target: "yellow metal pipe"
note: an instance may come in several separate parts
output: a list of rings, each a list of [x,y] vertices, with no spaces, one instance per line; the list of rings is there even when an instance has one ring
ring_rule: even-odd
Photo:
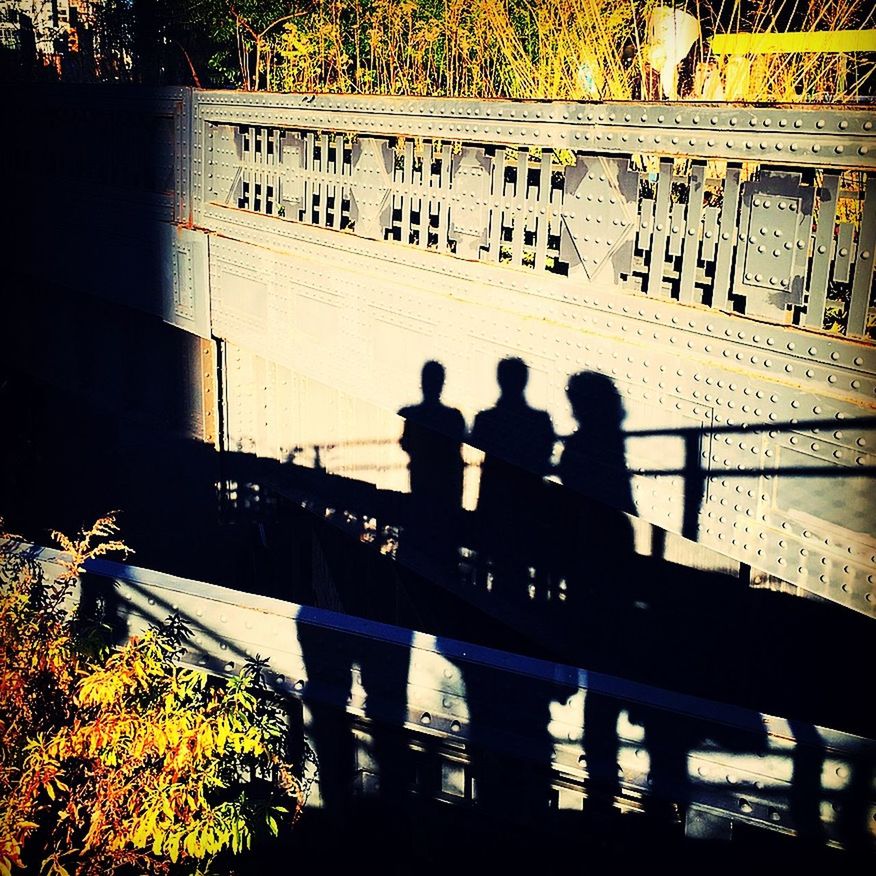
[[[711,50],[714,55],[745,55],[811,53],[842,53],[876,51],[876,29],[859,30],[768,33],[742,33],[714,35],[711,39]]]

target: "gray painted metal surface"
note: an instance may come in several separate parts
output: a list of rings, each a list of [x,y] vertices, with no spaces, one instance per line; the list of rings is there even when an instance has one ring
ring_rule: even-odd
[[[449,263],[437,288],[432,274],[364,247],[333,253],[330,240],[318,242],[301,235],[291,256],[217,238],[212,247],[213,333],[229,341],[227,406],[230,446],[305,465],[314,465],[313,447],[322,446],[321,466],[389,489],[407,491],[407,458],[398,445],[402,424],[395,411],[418,398],[419,371],[426,359],[438,359],[448,368],[444,402],[460,409],[470,422],[496,398],[495,363],[512,352],[530,365],[529,404],[550,412],[557,434],[571,435],[577,427],[564,394],[569,375],[592,369],[611,379],[625,408],[626,472],[612,469],[596,457],[589,464],[594,481],[631,481],[637,515],[655,525],[861,611],[872,613],[872,408],[866,399],[873,389],[869,350],[827,338],[803,338],[794,330],[753,325],[652,300],[602,301],[597,294],[572,303],[560,288],[532,280],[495,287],[486,266]],[[476,459],[471,461],[466,507],[477,505]]]
[[[407,491],[407,458],[398,445],[402,424],[395,412],[417,400],[420,367],[431,357],[447,367],[446,401],[472,420],[494,402],[496,362],[517,355],[529,368],[528,404],[549,413],[556,436],[553,463],[562,456],[565,438],[581,432],[565,395],[569,376],[591,370],[610,380],[622,405],[625,464],[590,458],[591,483],[630,481],[636,517],[731,559],[867,614],[876,615],[873,460],[876,353],[865,335],[873,329],[874,113],[871,109],[510,102],[170,91],[149,95],[87,90],[23,95],[15,107],[25,125],[36,111],[79,133],[71,139],[46,138],[37,154],[15,157],[53,204],[49,252],[41,252],[45,217],[34,212],[24,252],[38,274],[147,309],[181,328],[225,342],[226,446],[338,472],[387,489]],[[477,504],[479,458],[467,450],[466,508]],[[137,188],[136,179],[155,170],[157,182]]]
[[[855,279],[835,271],[827,318],[818,291],[807,306],[806,278],[833,258],[825,242],[813,248],[814,214],[826,215],[840,197],[844,213],[874,214],[874,203],[861,205],[864,177],[873,164],[872,112],[628,105],[519,104],[498,102],[409,100],[196,93],[195,102],[194,192],[198,221],[210,228],[220,205],[265,215],[525,270],[568,275],[577,288],[586,283],[724,309],[730,258],[736,258],[728,308],[778,323],[831,324],[838,317],[852,335],[866,335],[864,322],[871,300],[873,260],[867,223],[854,219],[855,234],[863,240]],[[846,173],[838,193],[819,181],[835,168]],[[741,139],[721,136],[740,127],[748,131]],[[742,168],[741,199],[737,201],[736,168]],[[701,127],[715,136],[689,136]],[[603,126],[627,133],[599,133]],[[525,118],[528,124],[501,126]],[[466,124],[448,123],[461,116]]]
[[[549,149],[587,149],[604,154],[627,154],[635,150],[670,156],[686,155],[727,160],[766,160],[774,164],[800,164],[875,169],[873,112],[867,108],[827,107],[716,105],[690,103],[585,103],[333,95],[208,92],[194,92],[202,120],[249,125],[270,124],[324,130],[347,130],[369,135],[407,135],[453,141],[532,145]]]
[[[232,675],[257,654],[270,660],[267,682],[277,693],[304,701],[306,726],[310,709],[326,704],[346,712],[365,735],[403,710],[404,745],[431,751],[441,764],[439,796],[451,802],[472,803],[471,774],[477,776],[484,751],[513,770],[549,771],[559,808],[580,808],[586,796],[618,792],[620,807],[640,808],[661,799],[687,808],[689,833],[699,835],[731,820],[791,834],[816,828],[826,843],[864,843],[876,808],[873,793],[875,742],[851,735],[676,694],[571,667],[501,652],[108,561],[91,561],[80,584],[91,604],[104,599],[115,628],[131,636],[176,612],[192,632],[183,661],[218,675]],[[608,742],[609,779],[589,723],[607,714],[611,720]],[[23,545],[52,577],[64,557],[59,551]],[[380,765],[373,757],[359,764],[379,777]],[[385,685],[393,678],[400,680],[398,691]]]
[[[843,234],[866,241],[873,208],[850,169],[871,167],[872,111],[492,103],[471,102],[199,93],[195,97],[194,185],[197,222],[219,232],[211,259],[213,334],[229,342],[228,417],[230,446],[289,459],[295,447],[331,446],[329,469],[404,492],[406,459],[396,445],[401,427],[393,412],[416,398],[419,369],[431,357],[447,366],[447,401],[471,420],[495,398],[495,363],[513,354],[530,366],[529,403],[548,412],[560,437],[576,430],[563,392],[571,374],[595,370],[611,379],[622,401],[628,472],[600,472],[599,458],[590,463],[598,478],[630,478],[638,517],[736,560],[866,613],[875,614],[872,464],[875,357],[872,348],[834,335],[806,334],[786,322],[822,327],[827,310],[860,334],[872,293],[872,253],[862,261],[831,239],[829,212],[859,216]],[[706,162],[715,148],[728,163]],[[476,503],[476,473],[466,501]]]

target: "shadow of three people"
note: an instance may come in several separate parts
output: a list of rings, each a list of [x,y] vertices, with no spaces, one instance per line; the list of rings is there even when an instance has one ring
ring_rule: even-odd
[[[544,477],[551,472],[551,458],[556,437],[548,413],[529,407],[524,394],[529,371],[522,360],[515,358],[500,361],[497,374],[501,394],[494,407],[477,414],[468,440],[485,452],[473,534],[462,532],[463,442],[467,439],[464,415],[441,401],[446,372],[440,362],[426,362],[422,370],[422,402],[400,409],[404,422],[400,445],[409,456],[410,498],[397,558],[417,571],[428,571],[438,582],[456,575],[460,544],[471,539],[490,566],[493,590],[507,599],[528,598],[529,568],[544,568],[549,553],[545,543],[553,534]],[[381,777],[381,798],[398,807],[413,766],[404,740],[390,729],[402,727],[406,719],[409,660],[401,651],[363,636],[338,636],[305,624],[298,629],[311,680],[304,695],[311,713],[311,731],[321,764],[321,786],[324,805],[344,822],[352,787],[355,747],[350,725],[341,716],[351,690],[353,666],[358,666],[367,695],[366,716],[375,718],[372,749]],[[546,811],[550,795],[549,771],[552,743],[548,730],[551,703],[569,697],[571,690],[546,691],[544,685],[523,678],[497,698],[495,673],[466,666],[465,680],[479,809],[494,815],[507,814],[510,805],[519,813]],[[527,749],[524,759],[535,769],[509,770],[506,755],[494,754],[496,720]],[[339,545],[326,545],[325,556],[329,566],[338,566],[345,554]],[[391,714],[372,715],[370,704],[382,702]],[[357,613],[376,619],[372,604]],[[568,457],[566,471],[575,469]],[[332,679],[329,686],[317,679]],[[321,538],[335,538],[328,531]]]
[[[596,372],[580,372],[568,379],[567,395],[578,428],[565,438],[558,466],[551,464],[557,437],[549,413],[530,406],[525,396],[529,373],[525,361],[515,357],[501,360],[496,368],[500,394],[494,406],[478,413],[467,438],[461,412],[440,402],[446,372],[440,362],[428,361],[422,370],[423,401],[398,412],[406,420],[400,444],[409,456],[411,503],[398,558],[403,561],[413,554],[421,567],[423,554],[431,554],[433,569],[443,575],[455,575],[460,546],[465,539],[476,548],[480,584],[498,599],[524,605],[539,613],[561,609],[583,623],[581,636],[617,643],[631,587],[628,564],[633,552],[632,526],[623,512],[636,513],[625,460],[622,426],[625,408],[611,379]],[[479,803],[485,810],[503,815],[511,807],[519,814],[546,811],[551,794],[546,771],[553,752],[548,728],[551,702],[564,702],[574,691],[529,683],[522,678],[498,700],[491,675],[468,670],[466,683]],[[592,691],[585,700],[585,742],[591,774],[611,799],[619,791],[617,722],[625,703]],[[474,524],[467,532],[460,525],[464,441],[484,452]],[[506,761],[492,753],[498,710],[506,734],[527,741],[527,761],[543,768],[510,770]],[[650,736],[665,737],[661,722],[653,721]],[[558,474],[562,488],[544,479]]]
[[[609,658],[608,673],[646,680],[654,666],[674,662],[660,654],[675,632],[635,605],[640,578],[653,595],[679,571],[675,565],[635,557],[631,523],[624,513],[636,512],[625,458],[622,398],[610,379],[593,371],[572,375],[565,389],[578,428],[565,439],[557,466],[550,460],[557,437],[548,413],[531,408],[525,397],[528,370],[521,359],[506,359],[498,367],[500,396],[494,406],[478,414],[467,438],[462,413],[440,401],[446,373],[439,362],[424,365],[422,402],[400,409],[405,422],[400,444],[410,458],[410,502],[397,555],[431,553],[434,569],[456,576],[460,545],[473,543],[491,565],[495,598],[521,600],[539,610],[530,588],[540,573],[558,597],[551,605],[570,615],[582,639],[596,641],[596,658]],[[415,766],[402,727],[408,719],[409,655],[403,642],[388,644],[317,629],[299,632],[309,677],[305,699],[311,709],[313,738],[322,764],[321,783],[326,807],[339,814],[347,811],[355,748],[349,722],[343,717],[356,664],[367,695],[365,714],[373,720],[371,749],[379,772],[382,801],[404,809]],[[479,811],[500,818],[549,814],[553,797],[551,760],[555,750],[550,725],[552,704],[565,702],[574,691],[563,685],[518,676],[505,685],[495,671],[465,662],[462,668],[468,709],[471,765]],[[608,677],[589,687],[584,697],[583,744],[588,780],[587,812],[614,814],[614,800],[623,790],[619,769],[622,713],[642,727],[649,760],[650,798],[668,813],[667,801],[684,806],[692,789],[687,758],[701,740],[711,739],[731,751],[762,751],[763,726],[756,720],[732,738],[712,722],[628,700]],[[467,440],[485,452],[474,526],[466,532],[461,509],[464,466],[461,446]],[[793,794],[802,817],[814,818],[802,771],[795,766]],[[358,586],[366,606],[356,613],[382,621],[388,617],[373,606],[375,587]],[[682,644],[673,652],[680,668],[689,667],[695,656]],[[367,576],[358,559],[346,573],[360,585]],[[518,756],[497,744],[497,736],[518,741]],[[326,557],[336,564],[345,553],[327,544]],[[319,677],[332,677],[332,690],[318,694]],[[543,480],[553,472],[564,487]]]
[[[454,576],[462,542],[475,546],[481,585],[487,584],[492,598],[519,605],[534,619],[547,615],[549,628],[572,630],[581,645],[560,652],[559,658],[635,680],[678,678],[694,658],[680,641],[666,651],[674,628],[661,629],[672,588],[666,586],[677,571],[658,560],[644,561],[636,555],[630,515],[637,514],[625,452],[623,399],[611,378],[594,371],[575,372],[567,381],[566,394],[577,428],[560,439],[547,412],[530,406],[525,396],[529,373],[524,361],[515,357],[498,362],[499,396],[494,406],[478,413],[466,438],[461,412],[440,402],[445,374],[442,364],[428,361],[423,369],[423,402],[399,411],[405,422],[401,445],[410,457],[411,508],[398,557],[405,561],[404,542],[441,559],[433,568]],[[518,679],[499,694],[494,676],[469,667],[464,673],[479,805],[499,815],[546,813],[552,794],[548,772],[554,744],[549,731],[551,704],[565,702],[576,690]],[[674,804],[684,807],[689,798],[688,753],[709,731],[702,722],[614,695],[611,677],[588,688],[584,700],[583,741],[588,773],[588,811],[604,816],[614,812],[614,800],[621,793],[619,724],[624,718],[643,727],[649,756],[650,806],[674,817]],[[460,526],[464,441],[484,452],[477,503],[472,527]],[[506,755],[494,755],[496,725],[504,735],[526,741],[528,769],[509,769]],[[756,722],[737,738],[723,740],[733,748],[761,747],[764,727]],[[558,439],[564,445],[556,466],[551,462]],[[562,487],[545,479],[555,474]]]
[[[454,572],[460,547],[465,539],[478,551],[481,583],[502,599],[527,602],[538,594],[567,600],[574,595],[574,586],[584,587],[610,565],[616,573],[618,560],[633,552],[632,528],[622,512],[636,513],[624,455],[622,424],[624,412],[620,396],[610,379],[596,372],[581,372],[570,377],[566,391],[578,428],[564,440],[564,448],[556,469],[551,462],[557,437],[550,415],[529,405],[525,393],[529,375],[527,364],[517,357],[500,360],[496,373],[500,393],[495,405],[477,414],[467,437],[462,412],[440,402],[446,372],[440,362],[428,361],[422,371],[423,401],[398,411],[405,422],[400,444],[409,457],[410,505],[399,555],[428,553],[441,572]],[[464,441],[484,452],[473,527],[461,528]],[[554,473],[569,490],[561,490],[544,479]],[[581,503],[578,496],[589,496],[599,504]]]

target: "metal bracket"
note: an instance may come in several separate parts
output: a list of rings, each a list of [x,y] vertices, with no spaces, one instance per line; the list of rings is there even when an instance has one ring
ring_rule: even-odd
[[[737,249],[735,278],[732,295],[745,298],[746,314],[773,318],[802,303],[806,282],[809,236],[811,231],[815,187],[802,184],[802,174],[798,172],[763,170],[757,180],[744,183],[742,187],[742,206],[738,236],[740,245]]]

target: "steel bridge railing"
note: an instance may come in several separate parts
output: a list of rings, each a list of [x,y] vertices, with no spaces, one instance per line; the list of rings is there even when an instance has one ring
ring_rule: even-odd
[[[551,415],[558,431],[570,430],[565,386],[569,376],[589,369],[611,382],[638,437],[626,442],[639,518],[716,553],[867,614],[874,613],[873,494],[865,474],[872,466],[876,349],[873,345],[873,256],[876,244],[876,111],[860,107],[490,101],[201,91],[196,90],[22,89],[10,97],[12,118],[34,137],[6,138],[0,149],[13,174],[10,201],[18,212],[9,240],[26,280],[110,299],[130,310],[139,308],[205,340],[203,353],[201,435],[208,442],[280,459],[282,450],[326,436],[339,445],[392,430],[425,358],[440,360],[465,387],[452,401],[469,421],[493,399],[490,370],[503,356],[518,356],[534,366],[529,399]],[[374,427],[340,415],[328,426],[315,415],[335,402],[374,417]],[[87,363],[70,371],[86,384],[98,371]],[[310,422],[289,413],[306,405]]]
[[[822,107],[607,103],[597,104],[194,92],[193,209],[198,222],[208,227],[231,219],[222,207],[335,230],[525,271],[569,276],[582,291],[591,284],[819,330],[828,329],[852,336],[872,336],[873,256],[876,243],[876,135],[872,110]]]

